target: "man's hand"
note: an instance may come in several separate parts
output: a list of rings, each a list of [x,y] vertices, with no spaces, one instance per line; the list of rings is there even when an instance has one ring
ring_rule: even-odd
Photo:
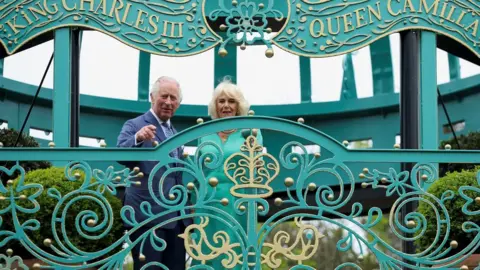
[[[137,142],[141,142],[147,140],[148,140],[152,141],[154,138],[156,134],[156,127],[153,125],[147,125],[149,126],[145,126],[136,133],[136,140]]]

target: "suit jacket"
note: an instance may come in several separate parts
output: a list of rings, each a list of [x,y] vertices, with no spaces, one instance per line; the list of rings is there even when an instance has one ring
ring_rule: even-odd
[[[153,169],[159,162],[152,160],[150,161],[136,161],[118,162],[131,169],[137,166],[144,175],[144,177],[135,180],[141,182],[140,186],[133,185],[126,188],[124,199],[124,205],[132,206],[135,211],[135,217],[138,222],[142,222],[149,217],[141,213],[140,204],[145,201],[149,202],[152,207],[152,212],[155,214],[165,211],[165,208],[157,204],[153,199],[148,188],[148,183],[150,175]],[[156,140],[160,143],[167,139],[161,126],[150,110],[144,114],[133,119],[126,121],[117,140],[117,147],[146,148],[154,147],[151,141],[146,141],[135,144],[135,135],[143,126],[152,125],[156,126]],[[168,175],[165,179],[163,185],[163,193],[168,200],[170,189],[176,185],[182,185],[182,172],[176,172]],[[159,199],[159,182],[166,169],[164,166],[156,172],[152,182],[152,189]],[[180,213],[174,212],[156,219],[147,226],[153,226],[159,223],[176,217]],[[177,225],[177,220],[164,225],[162,228],[171,229]],[[179,159],[183,154],[183,146],[176,149]],[[191,219],[184,219],[183,222],[186,227],[192,223]],[[177,131],[172,127],[175,135]]]

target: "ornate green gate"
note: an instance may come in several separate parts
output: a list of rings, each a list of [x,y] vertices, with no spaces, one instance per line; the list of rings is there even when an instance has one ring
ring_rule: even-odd
[[[231,1],[179,0],[14,0],[2,2],[0,8],[0,40],[7,53],[14,53],[30,41],[54,29],[59,40],[70,35],[62,27],[79,27],[98,30],[142,51],[169,56],[187,56],[216,48],[220,56],[228,56],[228,45],[238,45],[243,49],[252,44],[264,44],[266,57],[274,57],[273,45],[292,53],[307,57],[326,57],[351,52],[391,33],[413,29],[422,30],[421,57],[422,65],[416,74],[421,88],[420,135],[423,141],[422,150],[391,149],[385,150],[351,150],[319,131],[308,127],[301,118],[298,122],[254,115],[206,122],[185,130],[152,149],[76,149],[67,147],[68,127],[61,110],[57,110],[54,121],[59,127],[58,149],[2,148],[1,159],[18,163],[10,169],[0,167],[3,174],[19,177],[0,185],[1,224],[10,224],[10,228],[0,227],[0,247],[8,247],[14,242],[42,261],[32,267],[39,269],[121,268],[132,247],[150,239],[158,252],[165,249],[165,242],[154,234],[153,230],[180,219],[194,218],[198,221],[179,235],[184,241],[189,257],[198,263],[189,269],[214,269],[203,264],[220,259],[224,268],[240,267],[244,269],[281,268],[284,261],[294,261],[293,269],[312,269],[308,262],[318,251],[319,243],[325,236],[310,221],[324,221],[344,228],[346,234],[336,244],[337,252],[344,252],[358,245],[362,255],[355,260],[338,265],[336,269],[360,269],[359,263],[367,253],[373,254],[380,269],[403,269],[455,268],[479,248],[479,224],[469,221],[462,223],[463,230],[476,236],[468,244],[450,234],[452,218],[445,205],[452,201],[462,204],[462,217],[479,216],[480,192],[480,175],[475,186],[466,185],[456,190],[445,190],[439,197],[428,193],[426,189],[438,179],[437,163],[478,163],[480,152],[435,150],[436,134],[437,124],[428,120],[436,112],[435,73],[426,63],[434,60],[435,32],[461,43],[478,57],[478,27],[479,3],[472,0],[388,0],[382,1],[360,0],[235,0]],[[167,196],[155,194],[149,182],[150,192],[156,203],[167,210],[159,214],[153,214],[149,203],[142,204],[141,212],[149,218],[143,222],[136,221],[133,209],[125,206],[117,213],[107,199],[120,188],[139,184],[137,178],[144,173],[136,169],[115,170],[116,161],[145,161],[160,161],[153,171],[166,166],[167,174],[181,171],[186,179],[184,185],[175,186]],[[224,156],[219,146],[212,142],[199,145],[195,155],[176,160],[167,155],[174,149],[212,133],[233,128],[244,130],[245,145],[233,156]],[[20,164],[26,161],[48,160],[65,167],[65,180],[78,185],[78,189],[64,194],[54,186],[26,182],[26,173]],[[400,242],[415,242],[434,226],[436,232],[428,248],[409,253],[395,248],[373,230],[383,217],[385,209],[390,209],[389,226]],[[72,234],[90,241],[101,241],[110,234],[118,220],[134,227],[107,247],[91,252],[71,241]],[[230,192],[234,199],[213,200],[218,181],[205,178],[203,169],[221,167],[234,185]],[[263,151],[268,142],[256,141],[257,130],[287,133],[293,138],[275,155]],[[354,195],[361,189],[381,190],[382,198],[393,205],[367,205]],[[135,231],[153,223],[157,217],[179,211],[182,215],[156,225],[134,242],[129,239]],[[8,269],[14,265],[26,269],[20,256],[15,255],[15,250],[9,249],[0,257],[2,266]],[[35,216],[42,207],[38,202],[42,198],[57,202],[48,221]],[[70,73],[56,65],[56,85],[68,87]],[[43,239],[40,244],[31,238],[43,226],[52,227],[52,237]],[[418,202],[433,213],[436,222],[416,210],[404,211],[413,202]],[[233,204],[237,215],[249,217],[246,229],[222,207]],[[297,227],[295,235],[275,229],[284,222],[293,220]],[[213,219],[222,223],[226,227],[212,235],[204,233]],[[68,214],[80,201],[90,201],[94,208],[77,209],[74,219],[68,219]],[[411,169],[397,171],[384,163],[414,164]],[[305,144],[320,145],[321,152],[308,155]],[[69,91],[57,91],[54,103],[56,107]],[[96,168],[90,162],[112,162],[112,167]],[[171,163],[180,163],[184,167],[172,167]],[[359,221],[359,216],[367,216],[364,222]],[[203,149],[217,149],[212,153]]]

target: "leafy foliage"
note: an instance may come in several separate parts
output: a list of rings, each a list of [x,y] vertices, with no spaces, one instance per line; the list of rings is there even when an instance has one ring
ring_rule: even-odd
[[[71,181],[66,178],[64,174],[64,168],[52,167],[51,168],[32,171],[25,175],[24,185],[37,183],[42,185],[44,189],[41,195],[35,198],[40,206],[40,210],[34,214],[18,213],[18,220],[21,225],[28,220],[35,219],[40,222],[40,229],[32,231],[26,231],[27,235],[34,244],[50,252],[52,250],[44,245],[44,240],[47,238],[51,239],[53,244],[58,247],[52,232],[52,219],[53,213],[58,203],[58,199],[48,196],[48,189],[55,188],[63,198],[66,198],[67,203],[62,203],[55,218],[61,218],[63,213],[65,213],[65,221],[55,222],[56,232],[64,245],[69,246],[67,241],[80,250],[88,252],[99,251],[108,247],[122,237],[123,230],[123,226],[120,215],[120,211],[122,204],[120,200],[106,191],[103,195],[111,206],[113,214],[113,223],[111,230],[102,238],[90,240],[82,236],[78,233],[78,229],[83,227],[80,223],[78,228],[77,223],[76,219],[82,211],[88,210],[98,214],[98,225],[106,218],[108,223],[112,221],[104,212],[98,202],[96,202],[91,198],[101,199],[101,197],[91,192],[79,191],[85,177],[84,173],[78,171],[80,178],[75,181]],[[12,217],[10,213],[2,216],[4,223],[0,229],[3,230],[15,231]],[[8,243],[6,248],[23,251],[22,247],[18,241]],[[33,208],[33,204],[28,200],[16,200],[17,205],[28,208]],[[84,229],[81,230],[88,235],[92,236],[101,234],[106,227],[96,232],[89,232]],[[33,188],[21,193],[28,196],[39,190]],[[7,205],[8,201],[2,201],[0,204],[0,209],[4,209]],[[62,230],[62,225],[65,225],[66,240]],[[14,183],[14,189],[18,184],[18,178]],[[67,208],[68,202],[74,202]],[[67,199],[68,194],[72,196]],[[25,259],[28,256],[21,256]],[[9,195],[2,194],[4,197]],[[85,194],[84,198],[80,197]],[[79,221],[81,224],[81,217]]]
[[[455,195],[451,199],[445,200],[443,203],[448,213],[448,218],[443,215],[439,216],[450,221],[450,231],[449,238],[445,246],[449,246],[450,241],[454,240],[458,242],[458,247],[451,252],[460,251],[473,241],[476,233],[465,233],[462,228],[463,223],[469,221],[480,225],[480,215],[467,215],[463,213],[462,208],[466,202],[459,194],[458,189],[462,186],[480,187],[477,182],[476,173],[479,168],[473,170],[449,173],[444,177],[440,178],[429,187],[428,193],[438,198],[442,198],[442,194],[449,194],[445,192],[451,192]],[[441,227],[437,229],[437,217],[435,214],[434,209],[425,202],[419,202],[418,212],[426,218],[427,225],[425,235],[417,240],[415,243],[418,249],[424,251],[434,242],[438,230],[440,233],[440,240],[444,237],[447,227],[444,223]],[[469,211],[475,211],[480,209],[478,204],[472,203],[469,207]],[[423,198],[431,202],[440,210],[439,204],[429,197],[425,196]],[[475,194],[468,190],[465,194],[472,198],[480,196],[480,194]],[[438,243],[434,248],[438,247]]]
[[[480,150],[480,132],[471,132],[465,135],[464,134],[457,136],[458,142],[460,145],[460,149],[454,137],[448,140],[441,141],[440,145],[440,149],[444,149],[447,144],[451,145],[451,149],[474,150]],[[453,172],[455,171],[460,172],[463,170],[470,170],[474,168],[478,164],[474,164],[468,163],[470,164],[454,163],[440,163],[439,166],[439,174],[441,177],[446,175],[447,172]]]
[[[3,147],[39,147],[38,142],[32,137],[24,133],[22,133],[16,146],[15,145],[16,140],[19,134],[19,132],[13,129],[0,129],[0,141],[3,145]],[[51,163],[46,161],[21,161],[19,164],[28,172],[38,169],[43,169],[51,167]],[[3,166],[9,169],[16,164],[14,161],[0,161],[0,166]],[[17,172],[14,176],[8,176],[5,174],[1,174],[2,183],[6,183],[6,180],[13,179],[19,176]]]

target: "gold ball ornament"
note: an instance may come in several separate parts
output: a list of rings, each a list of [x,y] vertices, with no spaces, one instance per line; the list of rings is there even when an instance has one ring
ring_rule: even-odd
[[[285,185],[288,187],[292,186],[294,183],[294,179],[290,177],[287,177],[285,180]]]
[[[227,206],[229,204],[229,200],[227,198],[223,198],[221,201],[221,203],[222,205]]]
[[[195,186],[194,183],[190,182],[187,184],[187,188],[190,190],[193,190]]]
[[[90,219],[87,221],[87,225],[90,226],[95,226],[96,225],[96,221],[92,219]]]
[[[249,116],[253,116],[255,114],[254,110],[249,110],[248,113]]]
[[[306,122],[305,121],[304,118],[301,117],[297,119],[297,122],[302,124]]]
[[[444,150],[451,150],[452,148],[450,144],[446,144],[444,148],[446,149]]]
[[[311,191],[314,191],[317,187],[315,183],[311,183],[308,185],[308,189]]]
[[[222,48],[221,48],[218,53],[219,55],[219,56],[223,57],[227,56],[228,53],[226,49]]]
[[[6,253],[7,253],[8,256],[12,256],[13,254],[13,250],[11,249],[7,249]]]
[[[43,240],[45,241],[43,242],[45,246],[50,247],[52,243],[51,239],[47,238]]]
[[[458,246],[458,242],[454,240],[450,242],[450,247],[453,247],[451,248],[456,249]]]
[[[263,211],[264,209],[265,208],[261,205],[260,205],[257,207],[258,211]]]
[[[55,147],[55,143],[53,142],[49,142],[48,146],[51,148],[54,148]]]
[[[218,183],[218,179],[215,177],[213,177],[209,179],[209,183],[212,187],[216,187]]]
[[[142,261],[142,262],[146,260],[146,256],[142,254],[139,255],[139,260]]]
[[[283,204],[283,200],[281,198],[277,198],[274,200],[274,204],[277,206],[281,206]]]
[[[198,118],[196,122],[198,123],[196,124],[200,124],[204,123],[204,120],[202,118]]]
[[[273,49],[267,49],[265,52],[266,57],[268,58],[272,58],[274,56],[274,52]]]
[[[173,200],[177,197],[173,194],[169,194],[169,199],[171,200]]]
[[[407,222],[407,227],[410,228],[414,228],[416,225],[415,221],[411,220]]]
[[[362,188],[366,188],[370,185],[368,183],[364,182],[362,182],[361,185]]]

